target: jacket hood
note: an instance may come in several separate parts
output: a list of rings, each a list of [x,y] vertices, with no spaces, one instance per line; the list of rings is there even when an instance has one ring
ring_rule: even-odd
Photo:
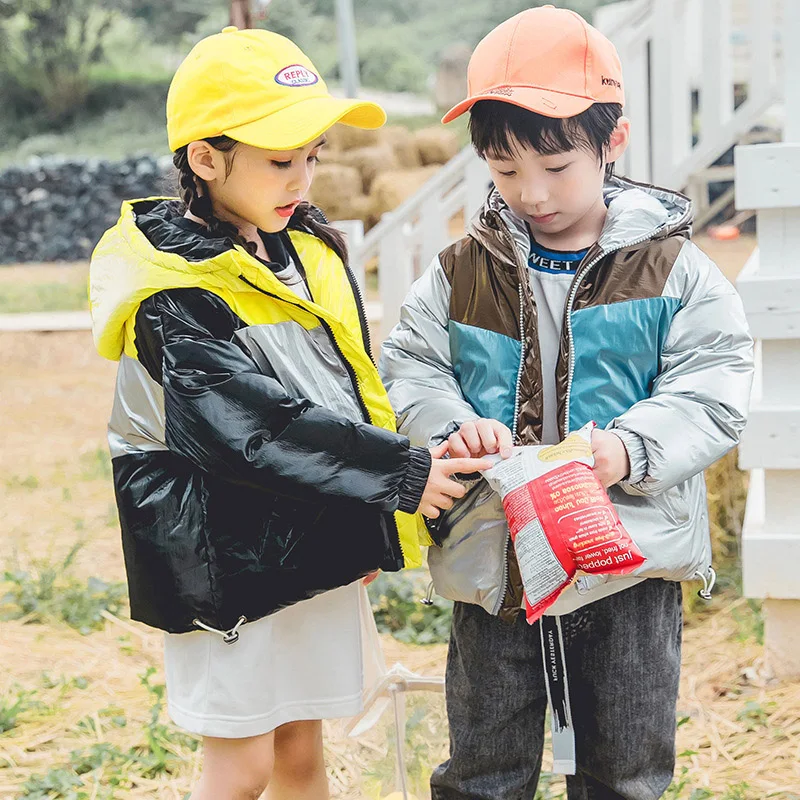
[[[158,198],[124,201],[118,223],[106,232],[93,252],[90,269],[89,291],[94,341],[101,356],[118,361],[124,350],[126,324],[146,298],[160,291],[172,288],[223,288],[240,270],[236,263],[239,254],[229,241],[208,239],[182,225],[178,202]]]
[[[689,235],[692,212],[692,202],[680,193],[614,176],[607,181],[603,190],[608,213],[603,229],[596,245],[600,252],[606,253],[628,246],[674,235]],[[521,263],[526,263],[530,249],[530,236],[526,223],[512,212],[497,189],[493,187],[483,207],[471,222],[468,233],[495,256],[512,267],[521,256]],[[504,227],[511,235],[510,239],[502,233]],[[512,239],[516,248],[512,249]]]
[[[146,298],[163,290],[178,288],[203,288],[213,291],[255,291],[238,279],[243,273],[258,283],[270,282],[270,269],[263,269],[264,264],[227,238],[211,238],[202,226],[184,217],[181,204],[174,199],[149,198],[123,202],[119,220],[100,240],[91,258],[89,294],[95,344],[101,356],[118,361],[125,348],[125,327]],[[275,253],[278,261],[287,264],[289,256],[283,238],[275,235],[276,242],[270,242],[270,250],[279,245]],[[281,292],[280,281],[273,279],[269,288]],[[326,247],[314,237],[320,247]]]

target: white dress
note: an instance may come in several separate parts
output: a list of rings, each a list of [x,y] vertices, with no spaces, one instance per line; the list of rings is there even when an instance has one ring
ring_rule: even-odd
[[[370,605],[363,583],[359,582],[329,591],[239,628],[239,641],[227,645],[219,634],[204,631],[165,635],[164,650],[168,713],[175,723],[190,732],[207,737],[242,738],[266,733],[291,721],[352,717],[362,710],[364,696],[378,672],[385,668]],[[274,274],[299,294],[308,297],[305,283],[291,260],[286,268]]]
[[[238,642],[226,644],[220,635],[203,631],[180,634],[165,634],[164,653],[169,717],[179,726],[197,735],[227,738],[240,738],[264,734],[290,721],[351,717],[362,711],[364,693],[369,687],[376,643],[375,626],[365,588],[360,581],[305,600],[262,619],[242,626]]]

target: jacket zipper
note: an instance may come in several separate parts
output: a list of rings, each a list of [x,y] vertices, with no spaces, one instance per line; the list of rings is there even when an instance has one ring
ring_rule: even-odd
[[[359,315],[366,352],[374,364],[374,359],[372,351],[371,336],[369,329],[365,306],[360,288],[348,263],[346,258],[342,258],[341,260],[356,300],[358,308]],[[320,208],[312,206],[320,219],[318,220],[326,225],[330,224],[324,212]],[[306,233],[311,233],[306,229],[300,227],[296,228]]]
[[[520,340],[521,349],[520,362],[516,380],[513,424],[512,425],[512,443],[516,442],[518,431],[518,421],[522,375],[524,370],[525,354],[524,319],[524,298],[522,284],[518,283],[519,310]],[[503,578],[499,595],[499,604],[496,608],[495,614],[499,613],[509,585],[510,579],[508,561],[508,551],[511,541],[510,528],[505,538]]]
[[[348,264],[343,264],[356,301],[366,352],[374,364],[374,357],[372,347],[371,336],[362,293],[354,274]]]
[[[370,424],[374,424],[370,413],[363,398],[357,376],[353,367],[345,356],[338,343],[329,324],[321,317],[298,303],[294,303],[262,289],[257,286],[242,275],[239,275],[240,279],[260,293],[279,301],[313,314],[324,328],[347,371],[349,376],[365,421]],[[392,520],[398,548],[405,563],[406,553],[401,543],[398,527],[392,514]]]
[[[568,377],[565,395],[565,407],[563,423],[563,437],[569,436],[569,410],[571,387],[574,375],[574,345],[571,316],[572,307],[580,284],[590,271],[606,256],[623,247],[613,249],[607,253],[603,251],[584,268],[577,276],[570,291],[565,312],[567,328],[568,350]],[[631,242],[623,246],[631,246],[638,242]],[[640,241],[645,241],[647,237]]]
[[[514,407],[514,413],[512,425],[512,443],[516,442],[518,431],[518,419],[520,404],[521,382],[524,369],[525,353],[524,318],[524,298],[522,284],[518,283],[520,341],[521,348],[520,359],[520,363],[516,379]]]
[[[518,419],[520,403],[521,385],[526,354],[525,349],[524,314],[524,292],[521,280],[518,280],[520,347],[520,363],[516,377],[514,407],[512,426],[512,444],[516,443],[518,432]],[[510,581],[508,558],[508,552],[511,542],[510,528],[505,538],[503,575],[497,604],[494,610],[495,615],[500,612]],[[509,232],[509,240],[517,263],[518,250],[516,242]],[[522,265],[515,263],[518,269]],[[503,224],[501,219],[499,224]]]

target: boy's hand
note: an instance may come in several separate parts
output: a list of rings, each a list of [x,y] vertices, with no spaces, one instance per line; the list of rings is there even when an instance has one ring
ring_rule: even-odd
[[[448,443],[444,441],[441,445],[430,449],[432,460],[431,470],[418,509],[423,515],[431,519],[439,518],[440,510],[447,510],[453,507],[454,499],[462,498],[466,492],[465,487],[460,483],[452,479],[452,475],[458,473],[469,474],[487,469],[492,466],[490,462],[472,458],[443,458],[448,450]]]
[[[462,458],[474,457],[479,458],[489,454],[495,454],[499,452],[504,459],[512,455],[512,435],[507,426],[497,420],[484,418],[465,422],[459,430],[451,435],[447,441],[451,457]]]
[[[606,489],[626,478],[630,472],[630,463],[627,451],[621,439],[614,434],[605,430],[595,429],[592,433],[592,448],[595,461],[594,470],[598,478]]]

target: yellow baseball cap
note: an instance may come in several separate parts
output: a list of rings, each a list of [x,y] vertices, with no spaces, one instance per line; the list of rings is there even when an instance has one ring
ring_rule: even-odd
[[[386,122],[386,114],[380,106],[371,102],[331,97],[324,81],[308,57],[290,40],[273,32],[261,29],[240,30],[230,26],[196,44],[178,69],[170,85],[167,101],[167,130],[170,149],[174,151],[193,141],[223,134],[242,143],[270,150],[292,150],[308,144],[337,122],[358,128],[377,129]]]

